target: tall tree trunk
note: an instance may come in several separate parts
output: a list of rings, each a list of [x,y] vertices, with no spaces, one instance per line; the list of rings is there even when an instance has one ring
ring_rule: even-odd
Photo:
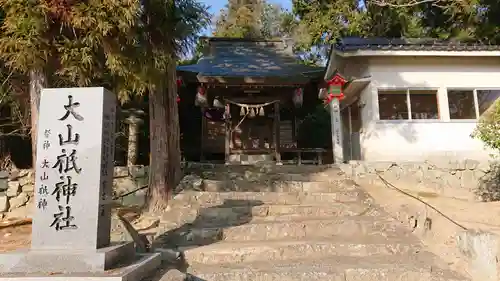
[[[148,209],[153,212],[166,208],[170,196],[181,178],[180,134],[179,123],[178,108],[176,98],[177,93],[175,64],[175,60],[172,60],[167,69],[165,84],[149,93],[150,143],[150,155],[148,202]]]
[[[38,119],[40,102],[41,90],[47,86],[47,79],[46,75],[43,70],[38,68],[35,68],[29,71],[30,86],[29,91],[30,96],[31,118],[31,129],[32,151],[32,165],[34,169],[36,166],[36,151],[37,141]]]

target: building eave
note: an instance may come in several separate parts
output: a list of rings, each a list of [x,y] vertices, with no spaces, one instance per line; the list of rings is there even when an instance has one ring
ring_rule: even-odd
[[[343,51],[335,50],[334,52],[336,56],[343,57],[365,57],[388,56],[400,56],[405,57],[409,56],[416,57],[414,56],[421,57],[500,57],[500,51],[419,51],[397,50],[367,50],[347,51]]]

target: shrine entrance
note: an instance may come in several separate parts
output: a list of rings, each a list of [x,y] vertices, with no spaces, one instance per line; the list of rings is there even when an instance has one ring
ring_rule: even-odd
[[[315,109],[321,102],[318,98],[318,91],[320,83],[324,82],[324,68],[309,66],[297,63],[292,51],[292,46],[283,41],[259,41],[244,39],[216,38],[204,38],[205,44],[204,56],[194,65],[179,66],[176,72],[182,80],[180,90],[180,103],[192,104],[193,108],[186,104],[179,106],[195,113],[197,108],[201,114],[199,132],[199,153],[201,161],[217,158],[227,163],[253,158],[274,161],[282,163],[282,154],[292,154],[291,160],[301,162],[303,153],[313,153],[315,163],[322,163],[321,158],[328,151],[328,147],[301,147],[298,140],[299,123],[298,116],[302,118]],[[184,135],[185,139],[193,139],[197,137],[193,128],[191,135]],[[195,127],[195,123],[185,124],[183,126]],[[332,143],[327,138],[324,144]]]
[[[276,123],[274,119],[276,112],[273,104],[278,101],[269,102],[260,104],[250,103],[240,103],[228,101],[230,116],[230,154],[239,153],[247,153],[252,154],[257,153],[265,153],[272,154],[275,147],[274,134],[273,130]]]

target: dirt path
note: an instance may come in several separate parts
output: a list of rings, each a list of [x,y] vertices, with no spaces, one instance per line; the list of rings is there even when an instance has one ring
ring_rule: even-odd
[[[414,233],[427,245],[429,250],[433,252],[449,264],[451,268],[463,273],[466,266],[464,257],[457,244],[457,235],[468,229],[480,230],[490,232],[500,236],[500,202],[477,202],[443,196],[439,194],[425,191],[420,191],[414,186],[405,186],[401,183],[392,183],[397,187],[407,193],[421,200],[417,200],[394,189],[385,185],[380,181],[368,181],[358,180],[357,182],[374,198],[376,203],[385,209],[392,215],[415,230]]]
[[[18,249],[29,248],[31,241],[31,224],[27,225],[24,225],[0,229],[0,252],[5,252],[14,250]]]

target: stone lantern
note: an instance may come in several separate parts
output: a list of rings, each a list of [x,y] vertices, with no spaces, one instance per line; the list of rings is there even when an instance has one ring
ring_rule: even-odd
[[[125,123],[128,124],[129,131],[128,138],[127,162],[127,166],[133,166],[136,164],[138,155],[138,137],[140,125],[144,123],[143,117],[145,114],[143,110],[133,109],[129,109],[122,112],[129,116],[125,119]]]

